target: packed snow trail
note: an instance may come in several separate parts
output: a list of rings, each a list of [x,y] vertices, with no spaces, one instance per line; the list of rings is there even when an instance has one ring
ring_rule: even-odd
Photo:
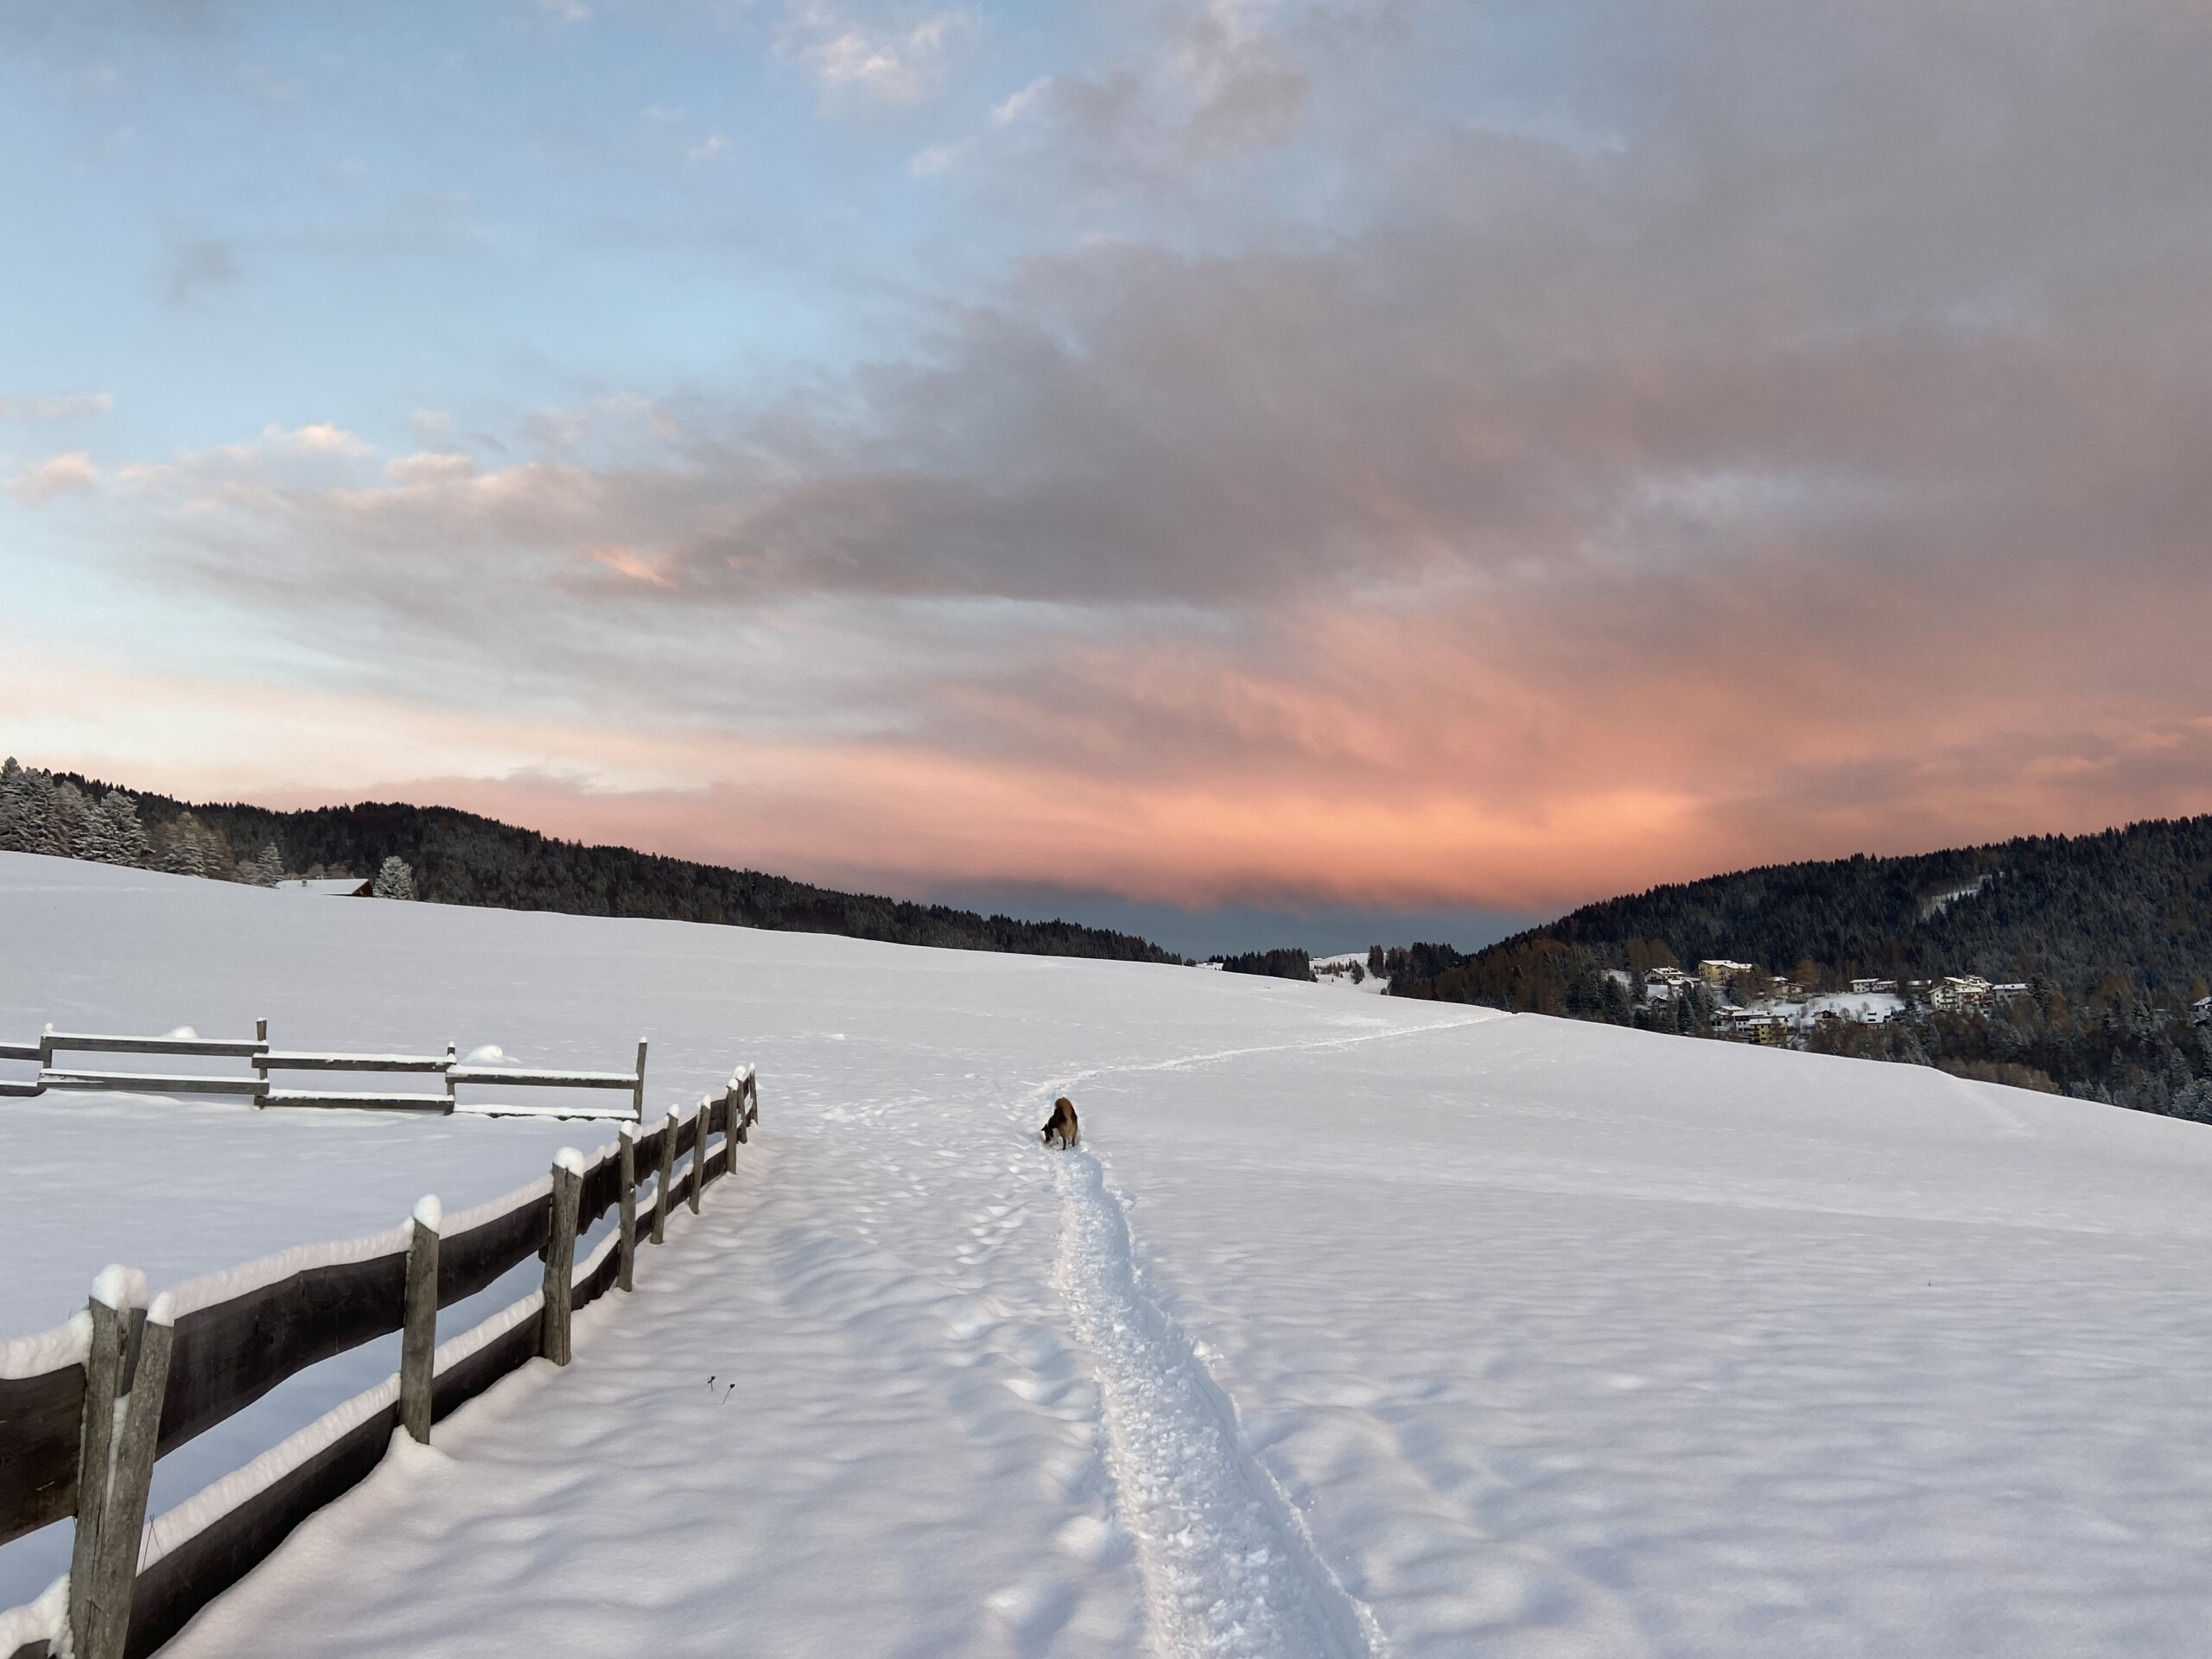
[[[1157,1643],[1166,1659],[1353,1659],[1381,1652],[1372,1620],[1328,1574],[1271,1480],[1239,1451],[1226,1403],[1187,1342],[1141,1291],[1121,1205],[1106,1190],[1096,1156],[1080,1149],[1064,1155],[1054,1170],[1064,1212],[1058,1281],[1077,1333],[1088,1349],[1103,1395],[1110,1465],[1124,1520],[1136,1540]]]

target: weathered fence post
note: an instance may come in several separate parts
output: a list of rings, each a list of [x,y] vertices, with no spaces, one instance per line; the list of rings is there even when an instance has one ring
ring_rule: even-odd
[[[640,1038],[638,1046],[633,1096],[633,1117],[642,1123],[645,1079],[648,1044],[647,1039]]]
[[[693,1215],[699,1213],[705,1179],[707,1146],[709,1126],[708,1103],[702,1098],[693,1115],[695,1131],[692,1172],[689,1197],[689,1207]]]
[[[429,1444],[432,1422],[442,1206],[435,1196],[426,1196],[414,1207],[405,1280],[400,1371],[400,1412],[403,1428],[418,1443]]]
[[[567,1365],[570,1358],[570,1318],[575,1249],[584,1163],[581,1152],[566,1147],[556,1154],[553,1168],[550,1230],[546,1255],[539,1352],[557,1365]]]
[[[115,1445],[111,1477],[100,1522],[87,1605],[87,1642],[77,1649],[78,1659],[121,1659],[128,1636],[136,1575],[172,1350],[174,1332],[171,1297],[165,1292],[147,1313],[127,1394],[118,1405],[124,1421]]]
[[[143,1276],[121,1266],[111,1266],[95,1278],[88,1306],[92,1333],[86,1361],[68,1616],[76,1652],[91,1653],[99,1545],[106,1510],[111,1474],[116,1409],[127,1384],[125,1363],[133,1319],[143,1296]]]
[[[635,1124],[623,1123],[619,1129],[620,1167],[619,1197],[620,1231],[618,1286],[626,1293],[633,1288],[637,1222]]]
[[[699,1105],[701,1172],[703,1181],[708,1173],[705,1160],[705,1141],[715,1128],[716,1118],[715,1109],[715,1103],[712,1097],[702,1096]]]
[[[658,1170],[658,1184],[652,1230],[652,1242],[657,1245],[664,1242],[664,1231],[673,1181],[673,1172],[679,1121],[676,1108],[671,1107],[664,1124]]]
[[[741,1075],[732,1077],[731,1090],[735,1108],[735,1124],[734,1139],[737,1143],[743,1144],[748,1141],[749,1115],[747,1109],[745,1083]]]

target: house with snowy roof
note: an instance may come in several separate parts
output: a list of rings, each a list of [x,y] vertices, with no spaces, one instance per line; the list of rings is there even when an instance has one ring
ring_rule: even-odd
[[[1947,1012],[1979,1012],[1987,1006],[1993,988],[1990,982],[1979,976],[1947,976],[1935,982],[1929,991],[1929,1001],[1936,1010]]]
[[[1713,1024],[1716,1034],[1764,1046],[1786,1046],[1791,1033],[1791,1020],[1786,1014],[1775,1009],[1724,1007],[1715,1011]]]

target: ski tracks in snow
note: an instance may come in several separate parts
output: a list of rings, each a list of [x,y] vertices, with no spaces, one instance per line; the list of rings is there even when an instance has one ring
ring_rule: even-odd
[[[1379,1659],[1387,1649],[1370,1612],[1344,1590],[1316,1554],[1302,1522],[1269,1473],[1240,1450],[1231,1407],[1178,1328],[1142,1290],[1122,1204],[1106,1188],[1102,1166],[1092,1153],[1078,1149],[1055,1160],[1055,1179],[1064,1213],[1056,1279],[1076,1332],[1092,1357],[1102,1402],[1109,1465],[1118,1490],[1123,1524],[1135,1541],[1156,1643],[1167,1659]]]

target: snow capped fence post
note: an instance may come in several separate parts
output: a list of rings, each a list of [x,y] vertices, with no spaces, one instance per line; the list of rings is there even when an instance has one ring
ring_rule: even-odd
[[[652,1242],[658,1245],[664,1242],[665,1223],[673,1186],[674,1161],[679,1123],[677,1110],[671,1106],[667,1115],[661,1143],[658,1167],[658,1185],[651,1233]]]
[[[405,1279],[399,1383],[401,1424],[417,1443],[429,1444],[432,1423],[440,1235],[442,1209],[435,1196],[427,1196],[417,1203],[413,1211]]]
[[[641,1038],[638,1045],[633,1095],[633,1116],[639,1122],[642,1123],[645,1080],[648,1040]]]
[[[692,1155],[693,1164],[688,1197],[690,1211],[696,1215],[700,1212],[702,1196],[706,1177],[707,1140],[711,1128],[707,1100],[702,1099],[693,1115],[695,1140]]]
[[[86,1361],[69,1601],[69,1620],[77,1651],[89,1654],[98,1574],[99,1543],[106,1513],[111,1472],[116,1408],[126,1386],[125,1364],[132,1322],[143,1310],[144,1276],[121,1266],[110,1266],[95,1278],[88,1306],[92,1332]]]
[[[619,1132],[620,1176],[619,1187],[620,1234],[618,1287],[626,1292],[632,1290],[636,1247],[636,1124],[621,1124]]]
[[[570,1359],[570,1320],[575,1246],[584,1165],[583,1154],[573,1147],[564,1147],[556,1154],[552,1173],[552,1198],[543,1284],[540,1355],[563,1367]]]
[[[164,1292],[147,1313],[128,1393],[119,1405],[124,1420],[115,1449],[112,1476],[99,1528],[92,1581],[88,1597],[86,1640],[76,1645],[76,1659],[123,1659],[130,1622],[132,1601],[174,1338],[173,1298]]]

